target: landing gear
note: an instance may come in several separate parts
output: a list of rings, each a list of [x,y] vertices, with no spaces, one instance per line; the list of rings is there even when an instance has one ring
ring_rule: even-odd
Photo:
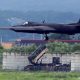
[[[45,36],[45,40],[49,40],[49,36],[48,38],[47,34],[45,34],[44,38]]]

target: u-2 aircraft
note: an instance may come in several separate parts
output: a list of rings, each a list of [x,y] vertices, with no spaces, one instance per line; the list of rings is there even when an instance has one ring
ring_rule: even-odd
[[[9,27],[0,27],[0,31],[2,29],[7,29],[12,30],[16,32],[30,33],[36,33],[41,34],[45,34],[45,40],[48,40],[48,38],[47,34],[52,33],[56,33],[65,34],[72,35],[78,33],[80,33],[80,19],[77,23],[63,24],[47,23],[42,22],[44,23],[31,22],[26,22],[20,25],[17,25]]]

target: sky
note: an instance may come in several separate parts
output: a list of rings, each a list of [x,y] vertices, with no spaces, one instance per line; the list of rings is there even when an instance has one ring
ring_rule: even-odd
[[[60,11],[67,12],[71,12],[80,13],[80,0],[0,0],[0,9],[3,10],[11,10],[26,11],[36,11],[39,10],[37,11],[48,10]]]

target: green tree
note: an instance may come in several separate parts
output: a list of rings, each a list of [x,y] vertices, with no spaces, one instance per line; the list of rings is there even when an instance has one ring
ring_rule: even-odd
[[[0,44],[0,53],[2,54],[4,50],[4,49]]]
[[[23,48],[24,51],[29,54],[29,53],[33,52],[36,48],[36,46],[37,45],[34,44],[24,47]]]
[[[52,43],[48,43],[47,46],[49,50],[50,53],[67,53],[71,52],[72,48],[71,50],[71,45],[67,43],[59,42],[54,42]]]
[[[49,38],[52,39],[65,40],[70,40],[70,36],[65,34],[59,34],[53,33],[55,34],[50,34]]]
[[[72,52],[80,52],[80,43],[77,43],[73,44],[72,48]]]
[[[23,46],[17,46],[19,47],[16,46],[10,49],[4,51],[10,52],[11,54],[11,52],[18,53],[24,53],[28,54],[35,50],[36,49],[36,45],[32,44],[33,45]]]
[[[4,48],[0,45],[0,67],[2,63],[2,61],[3,55],[2,57],[3,54],[2,53],[4,52]]]

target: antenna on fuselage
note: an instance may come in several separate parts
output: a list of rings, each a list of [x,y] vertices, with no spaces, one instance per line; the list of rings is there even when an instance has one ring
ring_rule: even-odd
[[[42,23],[45,23],[45,20],[43,20]]]

